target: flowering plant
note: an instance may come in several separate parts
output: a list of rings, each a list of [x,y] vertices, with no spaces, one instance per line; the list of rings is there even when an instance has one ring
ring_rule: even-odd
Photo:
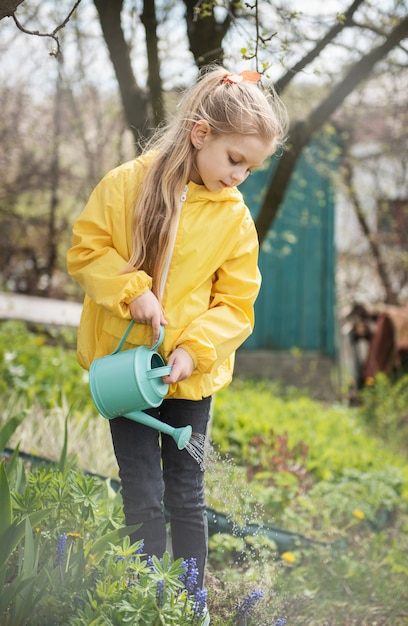
[[[128,537],[121,546],[112,545],[104,558],[96,568],[97,583],[92,591],[88,591],[88,597],[81,607],[70,620],[70,626],[81,626],[85,623],[125,623],[158,625],[163,623],[181,626],[188,625],[201,626],[205,613],[207,596],[205,590],[197,588],[195,574],[197,570],[194,558],[187,561],[180,559],[173,561],[167,552],[161,558],[147,557],[141,553],[142,547],[140,542],[131,547]]]

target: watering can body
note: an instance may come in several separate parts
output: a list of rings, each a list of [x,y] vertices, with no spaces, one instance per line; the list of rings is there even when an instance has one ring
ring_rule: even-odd
[[[168,390],[168,385],[162,381],[162,377],[169,374],[172,366],[166,366],[164,360],[155,350],[162,342],[165,330],[161,327],[159,340],[150,350],[146,345],[124,351],[120,351],[132,326],[131,322],[115,351],[109,355],[94,360],[91,365],[89,373],[89,381],[92,398],[98,410],[105,418],[110,419],[136,411],[142,411],[146,409],[159,406]]]
[[[180,428],[175,428],[143,412],[147,409],[159,406],[168,390],[168,386],[161,378],[171,373],[172,366],[166,366],[161,356],[155,350],[162,343],[164,336],[164,327],[160,326],[160,334],[158,342],[150,349],[145,346],[141,346],[121,352],[122,347],[134,323],[132,320],[114,352],[109,355],[94,360],[91,365],[89,373],[89,379],[91,394],[96,407],[101,415],[108,419],[122,416],[153,428],[172,437],[180,450],[188,447],[192,434],[192,427],[188,425]]]

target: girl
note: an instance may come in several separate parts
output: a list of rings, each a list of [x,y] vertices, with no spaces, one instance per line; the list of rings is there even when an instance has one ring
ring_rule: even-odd
[[[127,348],[157,342],[161,325],[165,325],[165,336],[160,352],[172,369],[163,379],[169,386],[169,391],[161,406],[148,412],[177,428],[191,423],[194,432],[205,435],[210,413],[211,395],[231,382],[235,351],[252,332],[254,320],[253,306],[260,287],[260,276],[257,266],[258,242],[254,224],[237,186],[283,142],[287,123],[285,109],[276,94],[267,93],[257,84],[261,75],[250,71],[232,75],[220,66],[206,71],[180,102],[177,116],[150,144],[140,157],[113,170],[98,184],[73,229],[73,246],[67,254],[68,270],[86,293],[78,336],[78,361],[87,370],[94,358],[112,353],[132,318],[136,322],[127,340]],[[118,417],[109,421],[121,482],[126,524],[142,523],[140,529],[131,536],[133,541],[144,539],[144,552],[161,557],[166,548],[165,508],[169,515],[174,558],[197,559],[198,585],[202,588],[207,554],[207,522],[202,469],[185,449],[180,451],[172,438],[126,418]]]

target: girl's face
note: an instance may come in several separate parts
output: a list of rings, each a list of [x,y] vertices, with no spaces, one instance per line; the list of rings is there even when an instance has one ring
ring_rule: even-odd
[[[240,185],[254,169],[260,166],[266,158],[270,156],[274,151],[275,146],[265,142],[263,138],[253,135],[230,134],[214,135],[205,120],[196,123],[191,134],[191,140],[196,150],[195,162],[190,175],[190,180],[198,184],[203,185],[210,191],[218,191],[224,188]]]

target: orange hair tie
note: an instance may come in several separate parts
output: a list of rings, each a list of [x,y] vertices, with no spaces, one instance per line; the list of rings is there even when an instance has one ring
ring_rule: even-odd
[[[243,82],[257,83],[261,78],[261,74],[255,71],[249,70],[245,70],[237,74],[231,73],[224,75],[222,82],[232,84],[236,83]]]

